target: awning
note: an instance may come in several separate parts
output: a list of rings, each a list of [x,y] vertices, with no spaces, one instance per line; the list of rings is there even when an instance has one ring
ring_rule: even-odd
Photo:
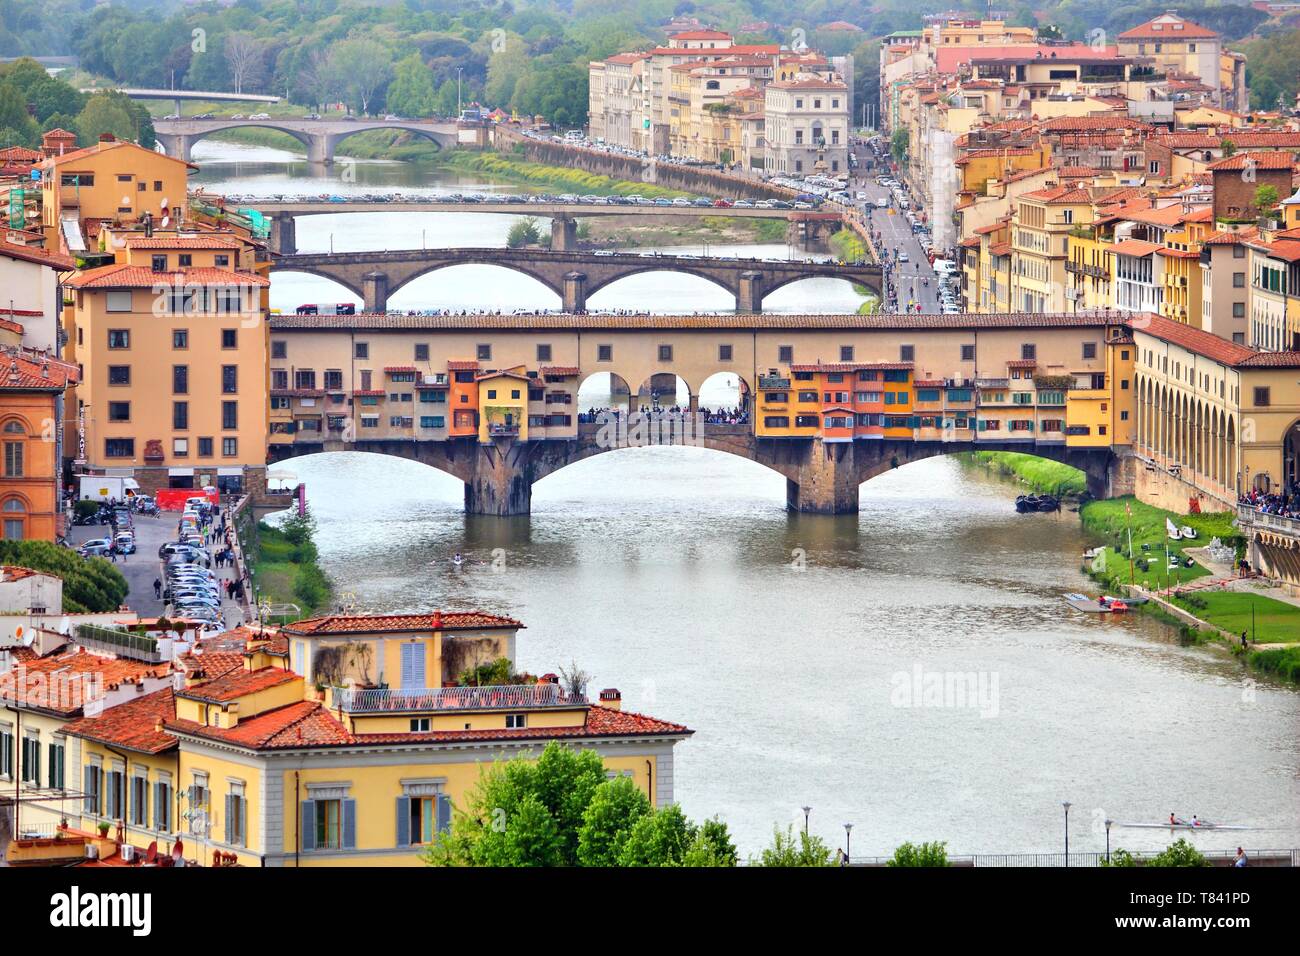
[[[240,467],[217,467],[217,476],[241,476],[244,470]]]
[[[295,473],[285,470],[274,469],[266,471],[266,479],[269,481],[278,481],[295,482],[299,479]]]
[[[176,477],[192,477],[196,470],[192,467],[169,467],[168,472],[169,476]]]

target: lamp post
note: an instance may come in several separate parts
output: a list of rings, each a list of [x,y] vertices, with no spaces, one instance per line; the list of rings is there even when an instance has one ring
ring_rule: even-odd
[[[463,71],[463,67],[457,67],[458,80],[457,85],[457,94],[458,98],[457,113],[457,119],[460,119],[462,109],[461,80]]]
[[[1069,801],[1063,801],[1062,805],[1064,809],[1065,835],[1065,866],[1068,867],[1068,840],[1069,836],[1068,819],[1068,815],[1071,804]]]
[[[804,814],[805,822],[804,834],[807,838],[809,831],[809,818],[811,807],[806,805],[801,808]]]
[[[1107,819],[1103,822],[1105,823],[1106,837],[1106,860],[1108,864],[1110,861],[1110,831],[1113,820]]]
[[[851,859],[850,849],[851,843],[851,833],[853,825],[850,821],[843,824],[846,835],[845,864],[848,865]]]

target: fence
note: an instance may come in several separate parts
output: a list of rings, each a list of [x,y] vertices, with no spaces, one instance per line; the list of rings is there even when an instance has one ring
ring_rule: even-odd
[[[948,857],[949,864],[954,867],[1050,867],[1063,868],[1067,866],[1065,853],[1011,853],[1007,854],[978,854]],[[1253,866],[1300,866],[1300,849],[1245,849],[1249,863]],[[1106,858],[1105,852],[1071,852],[1068,859],[1068,867],[1086,868],[1102,866]],[[1202,854],[1214,866],[1231,866],[1235,859],[1235,851],[1217,851]],[[886,866],[891,857],[854,857],[849,865],[867,867]],[[1132,853],[1132,857],[1139,862],[1150,859],[1155,853]]]

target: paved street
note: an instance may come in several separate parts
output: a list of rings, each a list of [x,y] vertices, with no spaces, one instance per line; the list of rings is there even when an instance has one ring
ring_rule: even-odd
[[[115,565],[127,579],[129,590],[126,604],[141,617],[158,617],[165,611],[162,601],[155,597],[153,582],[162,579],[163,563],[157,556],[162,544],[176,539],[177,524],[180,516],[175,512],[163,512],[157,517],[133,514],[133,529],[136,534],[137,552],[129,555],[117,555]],[[108,537],[112,529],[108,525],[70,527],[69,540],[78,545],[92,539]],[[238,602],[227,600],[222,589],[222,610],[228,627],[238,626],[245,619]],[[213,568],[218,580],[222,582],[235,576],[232,568]]]

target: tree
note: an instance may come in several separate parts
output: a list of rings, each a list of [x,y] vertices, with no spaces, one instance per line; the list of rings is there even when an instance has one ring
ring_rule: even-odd
[[[792,825],[783,832],[779,829],[774,829],[773,840],[769,846],[762,850],[757,860],[752,860],[750,864],[766,867],[827,867],[832,865],[832,852],[825,842],[819,837],[801,831],[796,839]]]
[[[129,588],[126,579],[114,565],[101,558],[82,558],[75,551],[42,541],[0,541],[0,564],[24,567],[56,575],[63,580],[63,606],[66,613],[100,613],[118,610],[127,596]]]
[[[229,69],[235,93],[243,93],[246,85],[251,85],[261,78],[262,44],[250,34],[241,32],[231,32],[224,36],[222,42],[222,52]]]
[[[39,127],[27,112],[24,96],[16,85],[7,80],[0,83],[0,129],[9,130],[8,134],[16,139],[15,145],[34,147],[37,143]]]
[[[892,135],[890,149],[892,155],[896,163],[901,166],[905,163],[910,146],[910,131],[904,127],[898,127]]]
[[[381,43],[370,38],[359,37],[345,40],[335,44],[330,50],[329,62],[337,77],[341,80],[351,107],[359,113],[369,113],[372,101],[392,76],[391,51]]]
[[[437,95],[433,82],[433,74],[426,66],[418,53],[413,53],[396,63],[394,79],[387,92],[386,101],[388,109],[398,114],[409,117],[428,117],[434,114]]]
[[[582,866],[616,866],[632,827],[641,817],[651,812],[650,801],[629,777],[617,777],[598,786],[589,805],[584,812],[583,823],[579,831],[577,858]]]
[[[508,233],[507,244],[509,248],[517,248],[529,245],[537,245],[540,241],[541,235],[537,220],[532,217],[527,217],[513,223]]]
[[[687,867],[735,867],[738,861],[738,853],[725,823],[717,817],[706,820],[698,829],[694,839],[681,860],[681,865]]]
[[[91,97],[77,119],[77,131],[82,142],[95,143],[103,133],[111,133],[115,138],[127,141],[135,141],[137,134],[135,123],[128,109],[105,93],[97,93]]]
[[[949,867],[945,842],[936,841],[917,844],[906,842],[897,848],[892,858],[885,864],[889,867]]]
[[[1262,214],[1277,207],[1279,200],[1279,193],[1276,187],[1270,184],[1266,184],[1258,187],[1255,193],[1254,204],[1258,212]]]
[[[1211,865],[1201,853],[1184,838],[1180,838],[1162,852],[1144,862],[1124,849],[1115,850],[1109,862],[1103,862],[1103,866],[1114,867],[1136,867],[1144,865],[1150,867],[1207,867]]]
[[[695,830],[676,803],[657,811],[652,811],[636,819],[618,856],[618,865],[625,867],[653,867],[678,866],[695,839]]]

